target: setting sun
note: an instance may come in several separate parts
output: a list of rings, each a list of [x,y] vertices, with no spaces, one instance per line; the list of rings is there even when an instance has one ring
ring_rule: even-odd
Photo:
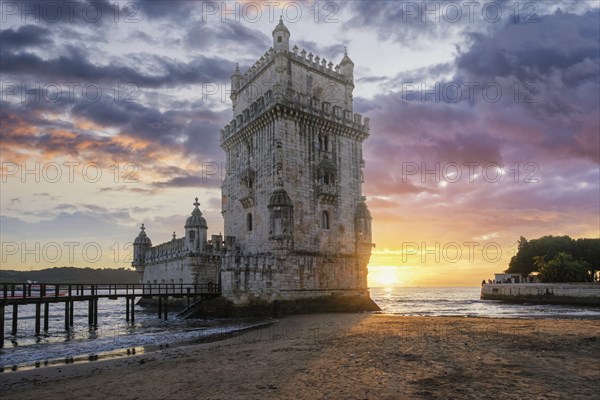
[[[399,267],[389,266],[379,266],[377,267],[369,267],[369,271],[368,280],[370,287],[387,287],[400,286],[406,283],[402,280],[402,275],[399,271]]]

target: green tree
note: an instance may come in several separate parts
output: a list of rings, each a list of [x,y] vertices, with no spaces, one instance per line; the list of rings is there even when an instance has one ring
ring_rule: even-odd
[[[591,239],[589,238],[581,238],[574,241],[573,246],[573,256],[577,259],[585,262],[590,265],[590,271],[593,277],[595,271],[600,270],[600,238]]]
[[[554,236],[550,235],[535,239],[529,241],[523,237],[519,238],[518,250],[516,255],[512,257],[510,262],[509,267],[506,271],[508,273],[519,273],[525,276],[535,271],[539,271],[533,259],[538,256],[544,256],[548,259],[552,259],[561,252],[573,254],[574,240],[568,236]]]
[[[536,266],[540,268],[540,280],[545,283],[556,282],[586,282],[591,281],[590,269],[590,265],[584,261],[575,259],[572,255],[562,252],[546,263],[543,257],[535,257]]]

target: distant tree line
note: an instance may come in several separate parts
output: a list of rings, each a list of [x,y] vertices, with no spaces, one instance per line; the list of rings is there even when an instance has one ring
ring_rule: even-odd
[[[45,283],[70,283],[74,284],[81,283],[90,283],[94,284],[103,283],[139,283],[139,279],[138,275],[135,271],[122,268],[106,268],[100,269],[69,267],[56,267],[47,269],[27,271],[5,270],[0,270],[0,283],[26,283],[27,281]]]
[[[582,282],[593,281],[595,272],[600,270],[600,239],[573,239],[568,236],[549,236],[528,240],[522,236],[519,240],[517,254],[511,258],[507,273],[518,273],[525,277],[533,272],[539,272],[541,282]]]

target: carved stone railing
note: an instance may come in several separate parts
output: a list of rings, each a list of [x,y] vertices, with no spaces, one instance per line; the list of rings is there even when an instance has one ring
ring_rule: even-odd
[[[157,245],[152,247],[146,251],[145,258],[146,263],[158,262],[178,258],[187,255],[187,249],[185,245],[185,237],[183,238],[175,239],[168,242]]]
[[[249,188],[243,187],[242,190],[242,195],[240,199],[240,201],[242,205],[245,209],[253,206],[254,204],[254,190],[253,188]]]
[[[323,183],[318,184],[318,191],[319,201],[326,204],[333,204],[337,202],[338,194],[337,186]]]

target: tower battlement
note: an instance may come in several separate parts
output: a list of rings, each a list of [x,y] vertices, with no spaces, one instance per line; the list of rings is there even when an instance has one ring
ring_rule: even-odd
[[[339,81],[343,83],[347,81],[347,77],[341,73],[339,64],[334,65],[331,61],[327,62],[327,60],[303,49],[298,53],[299,48],[295,45],[292,51],[287,51],[281,54],[290,60],[301,64],[311,69],[315,72],[324,74],[331,78]],[[272,47],[267,51],[250,67],[241,76],[239,90],[244,90],[246,86],[254,82],[257,76],[274,62],[276,55]]]
[[[280,85],[275,85],[274,90],[268,90],[263,95],[256,98],[250,105],[238,114],[226,125],[220,131],[220,137],[222,145],[231,137],[256,120],[261,116],[278,105],[335,123],[343,127],[347,127],[362,132],[365,139],[368,137],[370,126],[370,118],[364,117],[358,113],[353,113],[352,110],[344,109],[337,105],[333,105],[327,101],[322,101],[315,97],[310,98],[303,93],[296,92],[293,88],[282,90]]]

